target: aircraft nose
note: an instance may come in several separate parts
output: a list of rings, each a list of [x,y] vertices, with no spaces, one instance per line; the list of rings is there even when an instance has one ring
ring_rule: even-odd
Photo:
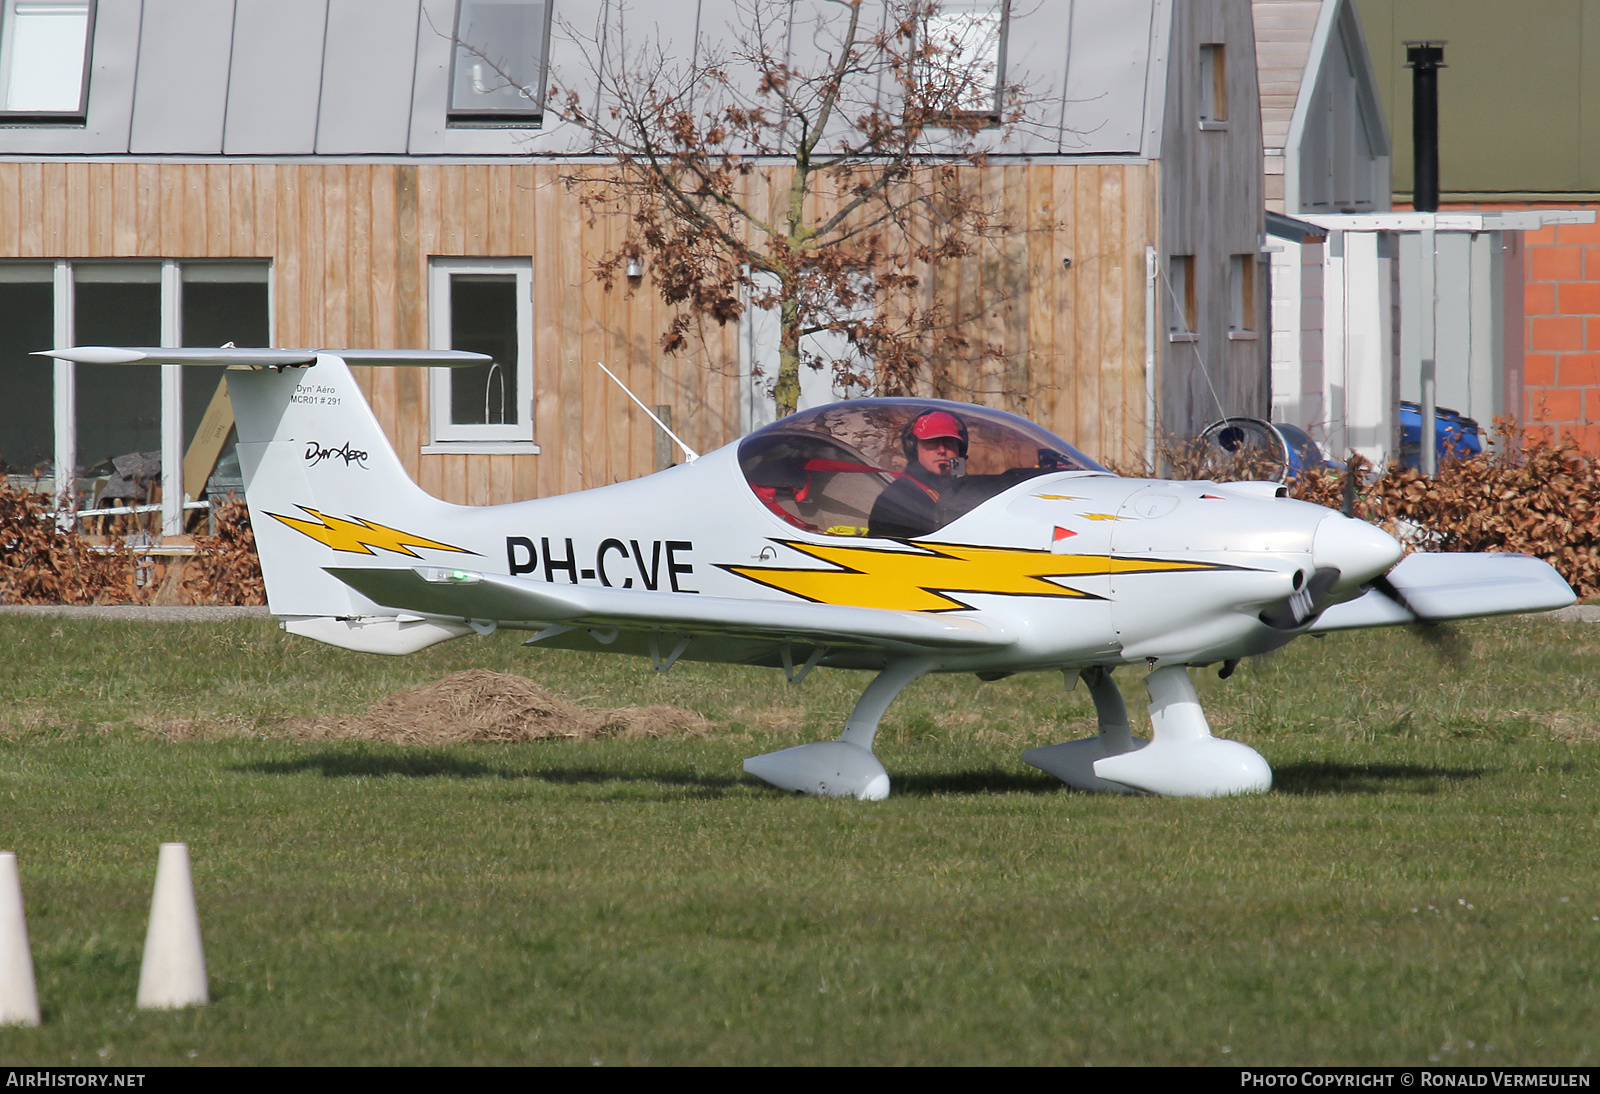
[[[1338,570],[1340,577],[1330,591],[1337,593],[1352,591],[1358,586],[1388,571],[1402,557],[1403,549],[1397,540],[1379,528],[1360,520],[1335,514],[1322,519],[1315,531],[1312,548],[1313,563],[1318,569],[1329,567]]]

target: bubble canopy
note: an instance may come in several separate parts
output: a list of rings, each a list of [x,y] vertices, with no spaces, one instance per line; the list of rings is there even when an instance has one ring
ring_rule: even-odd
[[[750,434],[737,450],[741,470],[756,497],[781,521],[806,531],[835,535],[911,538],[937,530],[1003,490],[1035,476],[1064,471],[1110,472],[1062,439],[1014,414],[970,404],[916,398],[861,398],[801,411]],[[913,422],[935,410],[954,417],[966,434],[965,452],[938,473],[916,465],[918,441],[911,435]]]

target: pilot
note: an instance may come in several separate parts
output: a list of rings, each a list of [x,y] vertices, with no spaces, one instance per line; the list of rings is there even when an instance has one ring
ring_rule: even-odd
[[[956,415],[941,409],[930,409],[916,416],[902,431],[902,443],[907,462],[906,472],[882,492],[870,513],[868,534],[873,537],[912,538],[934,531],[959,514],[950,512],[959,481],[964,474],[968,443],[968,428]]]

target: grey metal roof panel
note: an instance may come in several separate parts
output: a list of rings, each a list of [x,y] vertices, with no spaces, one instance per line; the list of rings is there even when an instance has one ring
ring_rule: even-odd
[[[327,0],[236,0],[233,59],[230,75],[223,146],[225,155],[311,154],[315,149],[327,10]]]
[[[233,2],[212,0],[145,0],[139,36],[138,62],[128,151],[135,153],[219,154],[222,150],[222,136],[232,44]]]
[[[636,57],[642,47],[658,38],[671,47],[673,56],[685,67],[690,64],[697,44],[696,26],[713,26],[722,31],[721,8],[711,0],[655,0],[650,4],[626,9],[626,36],[619,41],[615,19],[618,7],[608,4],[582,5],[558,2],[552,22],[546,83],[574,91],[590,110],[598,109],[596,67],[602,68],[622,56]],[[581,155],[591,148],[590,138],[580,129],[555,118],[555,105],[548,102],[543,125],[536,129],[478,130],[445,128],[442,141],[451,154],[471,154],[498,141],[504,155]],[[446,97],[442,92],[434,110],[442,113]]]
[[[1174,17],[1173,0],[1153,0],[1151,11],[1150,34],[1150,70],[1147,76],[1142,153],[1147,158],[1159,158],[1163,151],[1162,141],[1165,127],[1166,101],[1172,63],[1171,54]]]
[[[1138,153],[1143,149],[1147,80],[1151,72],[1154,6],[1152,0],[1079,0],[1071,5],[1070,44],[1060,116],[1061,153]]]
[[[1006,33],[1005,81],[1023,83],[1027,118],[1007,135],[999,128],[977,134],[976,145],[993,155],[1146,155],[1149,80],[1164,78],[1164,69],[1152,71],[1157,42],[1157,0],[1057,0],[1043,3],[1014,5]]]
[[[415,67],[407,150],[414,155],[435,155],[447,152],[445,126],[451,56],[451,36],[456,0],[422,0],[415,44]]]
[[[1063,85],[1069,72],[1069,59],[1073,45],[1073,22],[1076,3],[1065,3],[1028,5],[1014,4],[1008,25],[1005,44],[1004,78],[1007,83],[1021,83],[1033,105],[1011,144],[1019,146],[1009,150],[1051,153],[1060,151],[1062,142]]]
[[[582,134],[561,125],[547,112],[544,126],[510,126],[503,128],[454,128],[447,126],[456,0],[423,0],[417,35],[415,77],[410,125],[409,151],[413,155],[490,156],[525,156],[536,152],[577,153],[587,146]],[[553,42],[548,57],[551,64],[564,63],[566,69],[581,71],[583,67],[561,53],[574,45],[556,25],[552,27]],[[563,13],[558,3],[556,18],[558,25]]]
[[[315,152],[319,154],[405,154],[408,143],[420,13],[418,0],[328,0],[327,30],[324,42],[320,104]]]

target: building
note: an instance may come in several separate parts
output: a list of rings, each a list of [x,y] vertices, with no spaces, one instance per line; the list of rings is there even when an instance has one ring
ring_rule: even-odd
[[[1372,57],[1378,92],[1395,139],[1393,181],[1395,207],[1410,206],[1412,185],[1410,72],[1404,68],[1406,40],[1444,40],[1445,67],[1439,74],[1441,211],[1462,211],[1600,209],[1600,120],[1595,110],[1600,49],[1590,31],[1600,23],[1600,5],[1593,0],[1532,0],[1512,6],[1481,0],[1356,0]],[[1600,452],[1600,229],[1591,219],[1586,223],[1551,223],[1524,233],[1525,252],[1506,292],[1521,311],[1507,320],[1513,339],[1524,347],[1520,390],[1506,400],[1506,411],[1580,444],[1588,455]]]
[[[201,496],[214,469],[228,462],[216,426],[227,421],[216,369],[52,365],[26,353],[55,344],[455,347],[490,351],[497,364],[469,376],[379,368],[361,378],[371,403],[407,468],[427,491],[462,504],[502,502],[594,486],[653,471],[670,457],[650,424],[593,364],[603,359],[701,451],[731,440],[758,415],[749,367],[761,355],[758,315],[713,331],[691,353],[664,357],[656,347],[667,309],[650,291],[605,293],[590,268],[619,228],[588,216],[568,180],[607,170],[531,89],[554,83],[596,95],[586,48],[611,48],[622,5],[587,0],[36,0],[6,0],[0,37],[0,372],[11,394],[0,408],[0,455],[10,470],[89,507],[103,497],[112,457],[160,451],[167,534],[179,532],[178,498]],[[1267,411],[1260,121],[1248,0],[1079,0],[1008,7],[1002,0],[952,0],[952,9],[997,21],[997,66],[1045,106],[978,170],[1013,228],[1001,262],[971,263],[949,286],[1010,278],[1005,305],[987,317],[1013,376],[964,375],[965,388],[1033,418],[1099,457],[1131,464],[1154,452],[1158,430],[1185,437],[1216,416]],[[724,0],[662,0],[627,11],[635,41],[654,34],[672,57],[724,35],[736,8]],[[485,79],[478,63],[491,52],[515,80]],[[814,15],[808,0],[792,0],[796,19]]]
[[[1505,203],[1453,203],[1434,216],[1391,207],[1391,164],[1410,170],[1409,78],[1402,41],[1392,38],[1397,10],[1349,0],[1256,0],[1253,5],[1263,86],[1263,126],[1269,209],[1309,222],[1277,239],[1273,263],[1273,412],[1275,419],[1308,428],[1336,451],[1356,450],[1380,465],[1399,455],[1399,403],[1422,401],[1423,376],[1433,361],[1437,402],[1488,424],[1497,416],[1524,414],[1524,240],[1588,230],[1592,216],[1559,203],[1514,209]],[[1405,6],[1410,38],[1438,38],[1413,17],[1423,5]],[[1376,13],[1385,37],[1373,53],[1363,20]],[[1408,90],[1405,114],[1397,116],[1391,103],[1399,82]],[[1459,13],[1454,6],[1434,5],[1435,13]]]

